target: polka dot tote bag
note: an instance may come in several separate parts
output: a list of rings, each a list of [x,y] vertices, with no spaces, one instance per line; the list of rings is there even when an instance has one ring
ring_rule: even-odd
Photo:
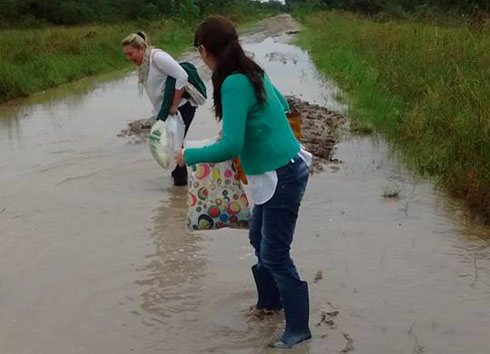
[[[202,163],[191,166],[189,176],[188,205],[187,223],[189,228],[193,230],[201,230],[216,229],[225,227],[244,228],[248,228],[251,213],[248,199],[242,186],[232,160],[219,163]]]
[[[251,215],[249,201],[242,185],[238,174],[232,160],[218,163],[199,163],[189,167],[188,182],[188,201],[187,224],[191,230],[204,230],[217,229],[225,227],[240,228],[248,228]],[[217,138],[210,140],[186,143],[186,147],[197,147],[206,145],[215,142]]]

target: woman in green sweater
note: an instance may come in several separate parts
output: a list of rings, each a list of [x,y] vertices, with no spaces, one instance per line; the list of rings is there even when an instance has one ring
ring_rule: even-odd
[[[286,328],[282,337],[268,346],[276,348],[288,348],[311,337],[309,326],[309,303],[307,283],[300,279],[290,255],[290,248],[300,205],[308,180],[311,155],[303,149],[295,137],[284,112],[289,110],[288,104],[259,66],[251,59],[246,56],[239,42],[237,33],[232,23],[224,17],[213,16],[202,22],[195,32],[194,45],[199,51],[202,59],[213,72],[213,97],[216,117],[222,121],[222,136],[217,143],[200,148],[187,148],[176,155],[179,165],[191,165],[202,162],[219,162],[229,160],[238,156],[249,181],[254,208],[249,237],[258,260],[252,269],[258,292],[257,310],[278,310],[285,308]]]

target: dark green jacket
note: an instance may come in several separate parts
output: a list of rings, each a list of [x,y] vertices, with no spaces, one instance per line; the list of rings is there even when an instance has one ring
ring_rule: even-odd
[[[164,95],[162,105],[160,110],[157,116],[157,119],[165,121],[168,117],[170,108],[172,104],[175,90],[175,85],[176,81],[174,77],[168,76],[165,85]],[[188,75],[188,82],[194,86],[203,96],[207,98],[206,91],[206,87],[199,75],[196,67],[192,63],[186,62],[181,62],[180,65],[185,70]],[[189,94],[185,91],[182,98],[190,98]]]

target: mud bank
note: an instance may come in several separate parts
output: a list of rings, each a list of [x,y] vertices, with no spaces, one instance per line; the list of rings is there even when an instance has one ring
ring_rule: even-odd
[[[130,138],[130,141],[134,143],[141,143],[146,141],[149,135],[152,126],[157,120],[153,117],[149,118],[138,119],[133,121],[129,123],[127,128],[122,130],[118,135],[120,137],[126,137]]]
[[[340,132],[340,128],[347,122],[346,118],[342,115],[331,111],[318,105],[309,103],[300,99],[293,97],[287,97],[291,109],[299,112],[301,116],[302,136],[301,143],[305,146],[307,151],[311,152],[313,156],[312,172],[318,172],[324,170],[326,164],[330,162],[338,163],[339,159],[332,159],[334,147],[338,140]]]

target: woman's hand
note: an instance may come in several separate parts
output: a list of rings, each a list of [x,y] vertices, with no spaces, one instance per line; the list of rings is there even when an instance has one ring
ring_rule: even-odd
[[[184,149],[180,149],[176,152],[175,159],[176,161],[178,166],[181,167],[185,166],[184,156]]]
[[[176,115],[178,112],[178,106],[174,105],[171,105],[170,109],[169,110],[169,114],[172,115]]]

